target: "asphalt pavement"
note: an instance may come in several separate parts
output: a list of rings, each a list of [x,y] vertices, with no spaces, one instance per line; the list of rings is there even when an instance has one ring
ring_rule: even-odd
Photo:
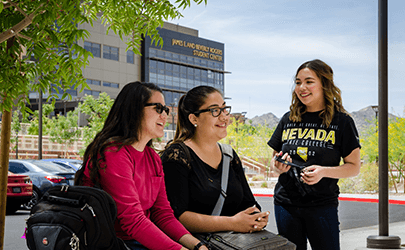
[[[340,234],[341,250],[361,250],[366,249],[367,241],[367,237],[375,235],[379,235],[378,216],[378,195],[350,194],[340,194],[339,216],[341,233]],[[27,250],[25,239],[21,238],[24,232],[25,222],[29,215],[29,211],[20,210],[14,215],[10,215],[6,216],[6,224],[3,250]],[[389,236],[399,236],[405,249],[405,194],[399,195],[390,194],[389,217]],[[270,211],[269,223],[266,229],[272,232],[277,233],[276,223],[275,223],[273,206],[272,189],[261,189],[252,189],[259,203],[262,207],[262,211]]]
[[[378,194],[340,194],[339,203],[340,236],[341,250],[360,250],[367,249],[367,237],[379,235],[378,214]],[[400,238],[402,247],[401,249],[405,249],[405,194],[389,194],[389,236],[396,236]],[[262,206],[262,211],[268,210],[273,214],[273,204],[272,200],[273,193],[273,189],[267,189],[259,188],[257,189],[251,188],[258,201]],[[266,229],[277,234],[276,222],[275,224],[274,216],[270,216],[268,225]],[[311,249],[308,244],[308,249]]]

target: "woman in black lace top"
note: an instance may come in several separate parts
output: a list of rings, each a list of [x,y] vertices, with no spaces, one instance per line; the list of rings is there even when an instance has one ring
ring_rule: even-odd
[[[212,87],[206,86],[197,86],[180,98],[178,109],[178,120],[176,132],[173,142],[169,144],[161,156],[165,175],[165,179],[168,198],[176,216],[185,227],[192,232],[208,232],[227,231],[246,232],[261,231],[267,224],[269,212],[260,212],[260,207],[256,201],[249,187],[242,168],[241,162],[235,151],[233,151],[233,158],[230,164],[227,194],[220,216],[211,216],[212,212],[220,194],[222,169],[222,152],[217,142],[228,135],[226,129],[229,123],[230,106],[227,106],[220,91]]]

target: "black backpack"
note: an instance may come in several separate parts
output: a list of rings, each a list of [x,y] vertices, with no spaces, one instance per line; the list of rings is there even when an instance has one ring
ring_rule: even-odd
[[[117,214],[116,204],[110,195],[101,189],[83,186],[70,186],[65,185],[51,187],[43,196],[37,205],[32,208],[30,216],[27,221],[26,241],[29,250],[125,250],[127,249],[122,240],[116,237],[114,228],[114,224]]]

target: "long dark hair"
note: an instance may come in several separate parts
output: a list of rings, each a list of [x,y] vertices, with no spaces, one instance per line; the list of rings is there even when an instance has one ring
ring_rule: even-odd
[[[75,185],[82,185],[83,178],[82,177],[86,165],[91,166],[90,171],[90,179],[96,186],[99,185],[99,170],[105,168],[105,164],[101,163],[105,161],[105,155],[104,153],[107,147],[113,146],[117,146],[119,151],[123,145],[130,145],[140,140],[141,132],[141,126],[144,115],[144,109],[145,105],[152,95],[154,91],[163,92],[160,88],[154,84],[150,83],[142,83],[138,81],[126,84],[119,93],[110,111],[102,129],[95,137],[93,141],[87,146],[83,160],[83,167],[77,171],[75,178]],[[147,145],[151,146],[153,140],[150,140]]]
[[[331,67],[327,64],[319,59],[315,59],[304,63],[296,70],[295,79],[301,69],[308,68],[314,72],[321,81],[323,88],[325,105],[325,109],[320,113],[320,117],[323,119],[323,123],[328,127],[332,121],[335,111],[347,113],[342,104],[341,91],[334,83],[333,76],[333,71]],[[292,103],[290,106],[290,120],[295,122],[299,122],[302,120],[302,116],[306,111],[306,107],[299,99],[295,92],[296,91],[292,91]]]
[[[184,95],[180,98],[178,106],[178,119],[177,123],[176,132],[173,141],[166,146],[167,148],[170,144],[175,143],[184,142],[185,140],[190,139],[194,136],[196,129],[189,119],[189,115],[194,113],[199,110],[201,106],[203,106],[208,96],[209,95],[216,92],[222,95],[221,91],[213,87],[209,86],[197,86],[190,90]],[[198,114],[195,115],[198,116]]]

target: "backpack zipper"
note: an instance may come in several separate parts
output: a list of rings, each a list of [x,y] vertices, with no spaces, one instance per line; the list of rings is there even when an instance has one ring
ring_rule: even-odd
[[[71,246],[71,250],[78,250],[80,249],[79,244],[80,241],[78,237],[73,233],[72,237],[69,244]]]
[[[81,209],[82,212],[85,208],[88,208],[91,212],[94,218],[95,216],[96,218],[96,215],[93,209],[90,205],[89,206],[87,202]]]

